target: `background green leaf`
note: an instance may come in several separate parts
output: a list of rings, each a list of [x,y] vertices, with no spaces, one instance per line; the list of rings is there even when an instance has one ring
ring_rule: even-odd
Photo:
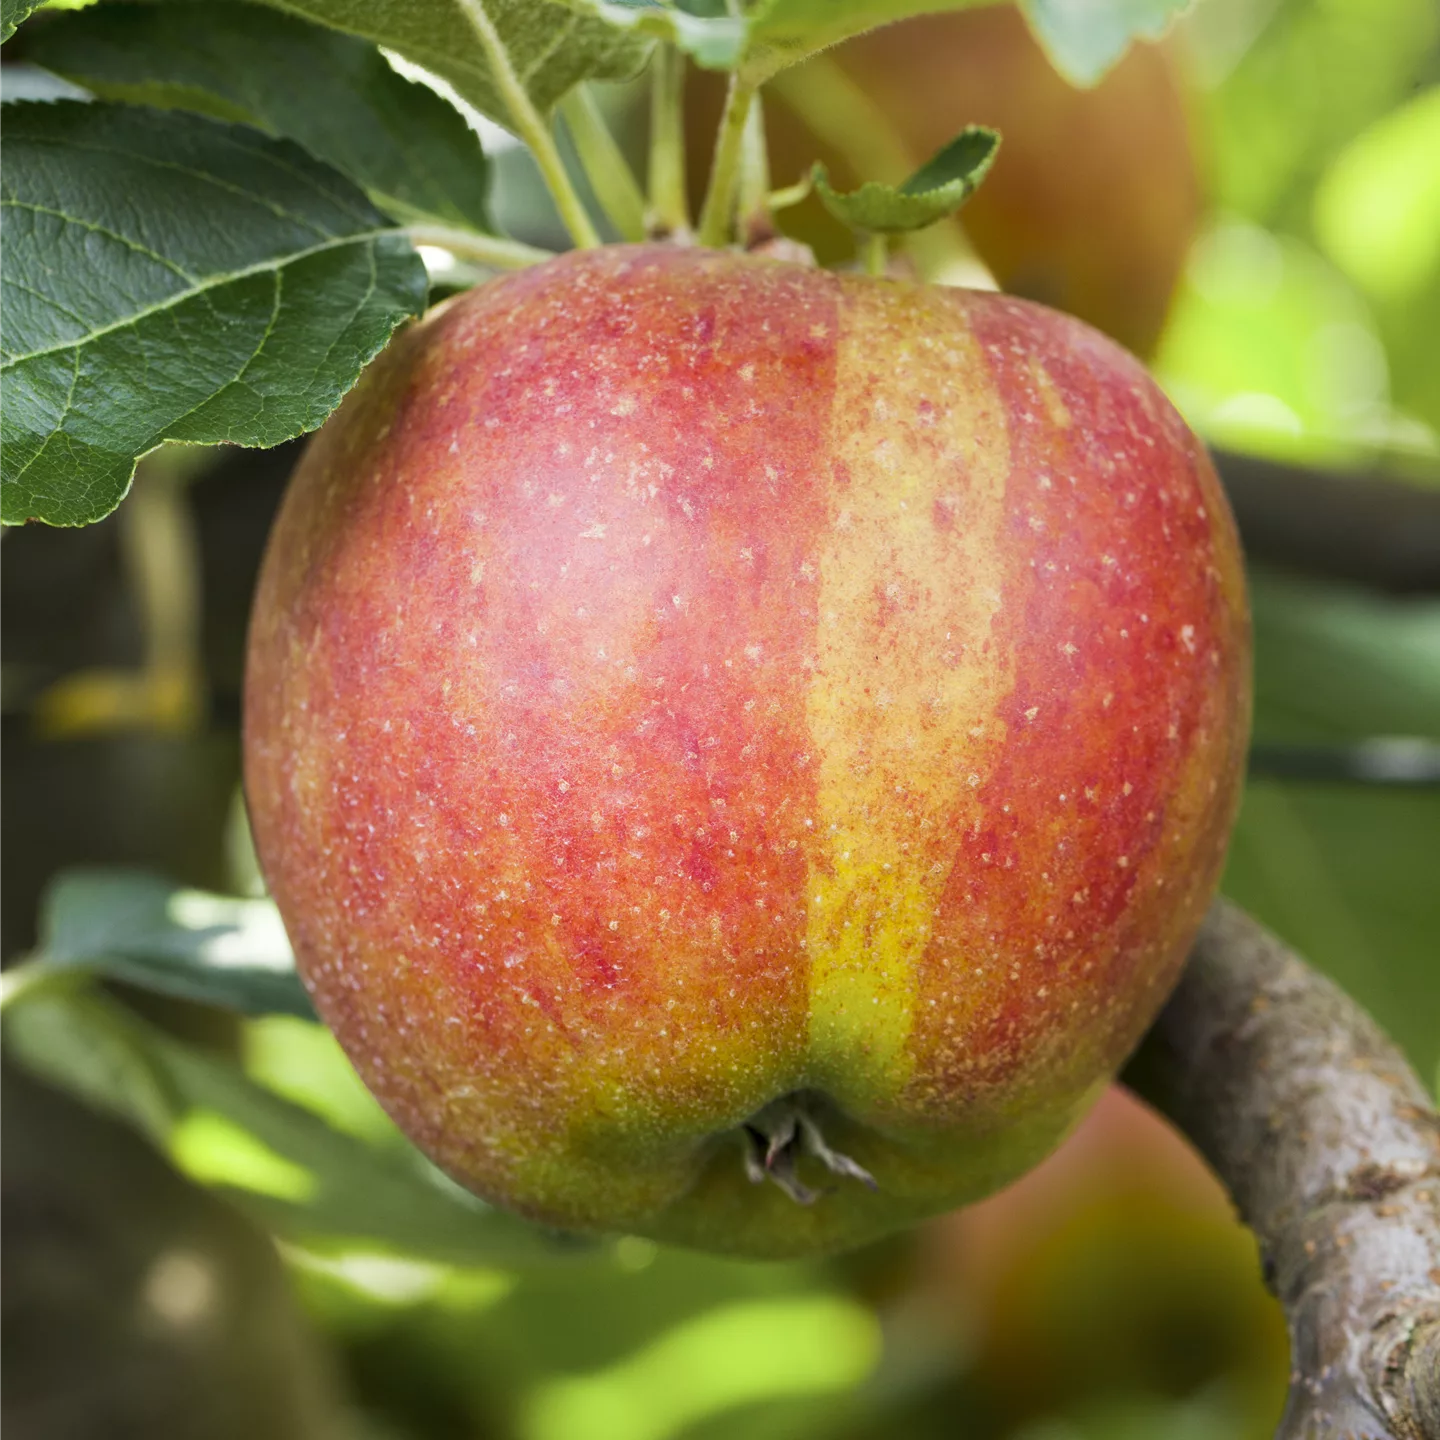
[[[389,1144],[368,1144],[250,1080],[235,1063],[165,1034],[112,1001],[92,993],[67,998],[32,998],[6,1012],[6,1053],[42,1079],[140,1128],[194,1176],[220,1189],[263,1224],[289,1238],[308,1244],[366,1243],[399,1249],[411,1256],[459,1264],[524,1263],[577,1253],[575,1245],[486,1205],[445,1178],[397,1134]]]
[[[814,185],[830,213],[856,230],[873,233],[896,233],[923,228],[958,210],[973,192],[992,165],[1000,143],[999,133],[981,126],[969,126],[898,187],[869,180],[850,194],[837,193],[829,184],[823,164],[815,165]]]
[[[108,514],[126,492],[137,457],[166,440],[268,446],[317,427],[401,321],[424,307],[425,270],[411,246],[349,181],[289,143],[196,116],[100,103],[61,102],[7,106],[3,187],[5,265],[3,300],[3,519],[78,526]]]
[[[400,77],[372,44],[253,5],[220,0],[216,3],[113,3],[59,17],[38,30],[29,44],[28,58],[106,98],[199,111],[222,119],[245,122],[296,142],[355,180],[381,209],[400,219],[433,219],[490,233],[488,166],[478,138],[456,110],[427,86]]]
[[[63,873],[49,886],[42,902],[39,955],[50,966],[82,968],[147,989],[253,1014],[280,1013],[312,1018],[314,1013],[296,971],[293,953],[274,905],[269,900],[227,897],[185,888],[144,872],[119,870],[78,870]]]
[[[1436,937],[1440,932],[1440,887],[1435,884],[1436,856],[1440,854],[1440,792],[1266,779],[1251,780],[1232,842],[1224,886],[1227,893],[1273,927],[1377,1016],[1424,1074],[1440,1059],[1440,987],[1437,983]],[[1270,744],[1355,741],[1385,734],[1440,738],[1440,600],[1392,600],[1355,589],[1261,572],[1252,577],[1256,659],[1255,738]]]
[[[669,5],[656,0],[589,0],[589,4],[621,25],[629,25],[677,45],[705,68],[741,70],[760,80],[809,55],[861,33],[911,17],[967,8],[989,0],[757,0],[734,17],[723,6]],[[1093,85],[1119,59],[1133,38],[1158,36],[1189,0],[1021,0],[1022,7],[1057,68],[1076,84]]]
[[[0,0],[0,42],[8,40],[22,22],[38,7],[42,0]]]
[[[1020,0],[1022,9],[1056,68],[1078,85],[1094,85],[1136,38],[1158,38],[1191,0]]]
[[[625,79],[639,72],[649,52],[649,41],[637,31],[614,22],[584,0],[571,4],[561,0],[262,0],[285,12],[376,42],[449,82],[464,99],[501,125],[514,126],[495,72],[467,12],[473,4],[491,23],[507,65],[541,113],[548,112],[568,90],[585,79]]]

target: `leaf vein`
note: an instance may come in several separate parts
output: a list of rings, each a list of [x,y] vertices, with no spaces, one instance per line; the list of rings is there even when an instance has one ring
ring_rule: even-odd
[[[187,300],[230,283],[280,269],[317,254],[375,240],[381,236],[402,233],[388,228],[338,237],[282,257],[271,257],[243,268],[196,282],[192,289],[178,293],[130,315],[121,317],[78,338],[9,357],[0,364],[0,374],[22,362],[81,347],[116,331],[132,327],[153,315],[164,313]]]

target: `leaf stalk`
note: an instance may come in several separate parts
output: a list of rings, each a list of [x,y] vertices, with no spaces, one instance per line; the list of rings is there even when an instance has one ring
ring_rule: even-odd
[[[578,248],[596,248],[602,241],[566,170],[552,131],[532,100],[510,62],[509,54],[485,7],[484,0],[460,0],[460,6],[474,31],[489,64],[498,89],[519,137],[530,150],[566,228]]]
[[[687,234],[691,228],[687,194],[684,128],[684,58],[678,50],[668,45],[658,45],[653,55],[651,88],[648,228],[651,234],[666,236]]]
[[[435,225],[414,225],[405,227],[404,233],[414,245],[433,246],[447,250],[457,257],[494,269],[511,270],[526,268],[556,257],[553,252],[505,237],[487,235],[462,229]]]
[[[701,245],[719,248],[730,241],[743,152],[747,118],[758,86],[737,71],[732,73],[717,138],[708,185],[699,223],[698,236]]]
[[[589,86],[583,84],[571,90],[560,103],[560,110],[595,196],[620,237],[625,241],[638,242],[645,238],[645,199],[627,160],[616,142]]]

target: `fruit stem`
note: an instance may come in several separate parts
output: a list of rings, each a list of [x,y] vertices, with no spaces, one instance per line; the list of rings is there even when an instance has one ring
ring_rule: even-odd
[[[731,238],[731,229],[748,113],[758,86],[737,72],[731,74],[724,110],[719,127],[709,181],[699,223],[698,237],[700,244],[718,248],[727,244]]]
[[[511,64],[508,52],[485,8],[483,0],[460,0],[460,5],[484,51],[494,81],[519,137],[530,150],[565,226],[578,248],[594,248],[600,245],[600,238],[565,168],[553,134]]]
[[[649,192],[648,230],[661,237],[689,234],[690,222],[686,186],[684,128],[684,56],[671,45],[657,45],[652,61],[651,102],[650,118],[651,128],[648,180]]]
[[[562,100],[559,107],[589,182],[602,208],[623,240],[637,243],[645,238],[645,200],[629,164],[612,134],[589,86],[582,84],[571,90]]]
[[[736,206],[739,219],[740,238],[747,248],[772,237],[775,232],[769,208],[770,176],[762,100],[757,92],[750,105],[742,135]]]
[[[888,252],[886,236],[878,232],[865,235],[861,241],[866,272],[872,276],[883,277],[887,272]]]
[[[414,245],[442,248],[456,256],[493,269],[506,270],[522,269],[555,258],[553,252],[504,237],[486,235],[462,229],[433,225],[413,225],[405,228],[404,232]]]

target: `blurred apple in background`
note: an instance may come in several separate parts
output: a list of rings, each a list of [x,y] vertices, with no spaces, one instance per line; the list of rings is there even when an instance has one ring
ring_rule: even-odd
[[[1138,44],[1094,89],[1077,89],[1056,73],[1015,7],[996,6],[912,20],[874,31],[782,74],[766,92],[766,119],[774,184],[789,185],[821,159],[842,188],[867,179],[898,181],[972,122],[998,127],[1004,139],[996,165],[963,212],[963,224],[977,253],[1003,289],[1068,311],[1105,331],[1142,357],[1153,352],[1201,212],[1202,194],[1182,70],[1170,45]],[[722,76],[696,72],[691,87],[688,123],[692,204],[700,203],[723,90]],[[832,263],[852,252],[852,238],[813,197],[781,215],[782,228],[812,246],[823,263]],[[874,123],[855,124],[855,107],[867,101],[888,124],[889,138]]]

